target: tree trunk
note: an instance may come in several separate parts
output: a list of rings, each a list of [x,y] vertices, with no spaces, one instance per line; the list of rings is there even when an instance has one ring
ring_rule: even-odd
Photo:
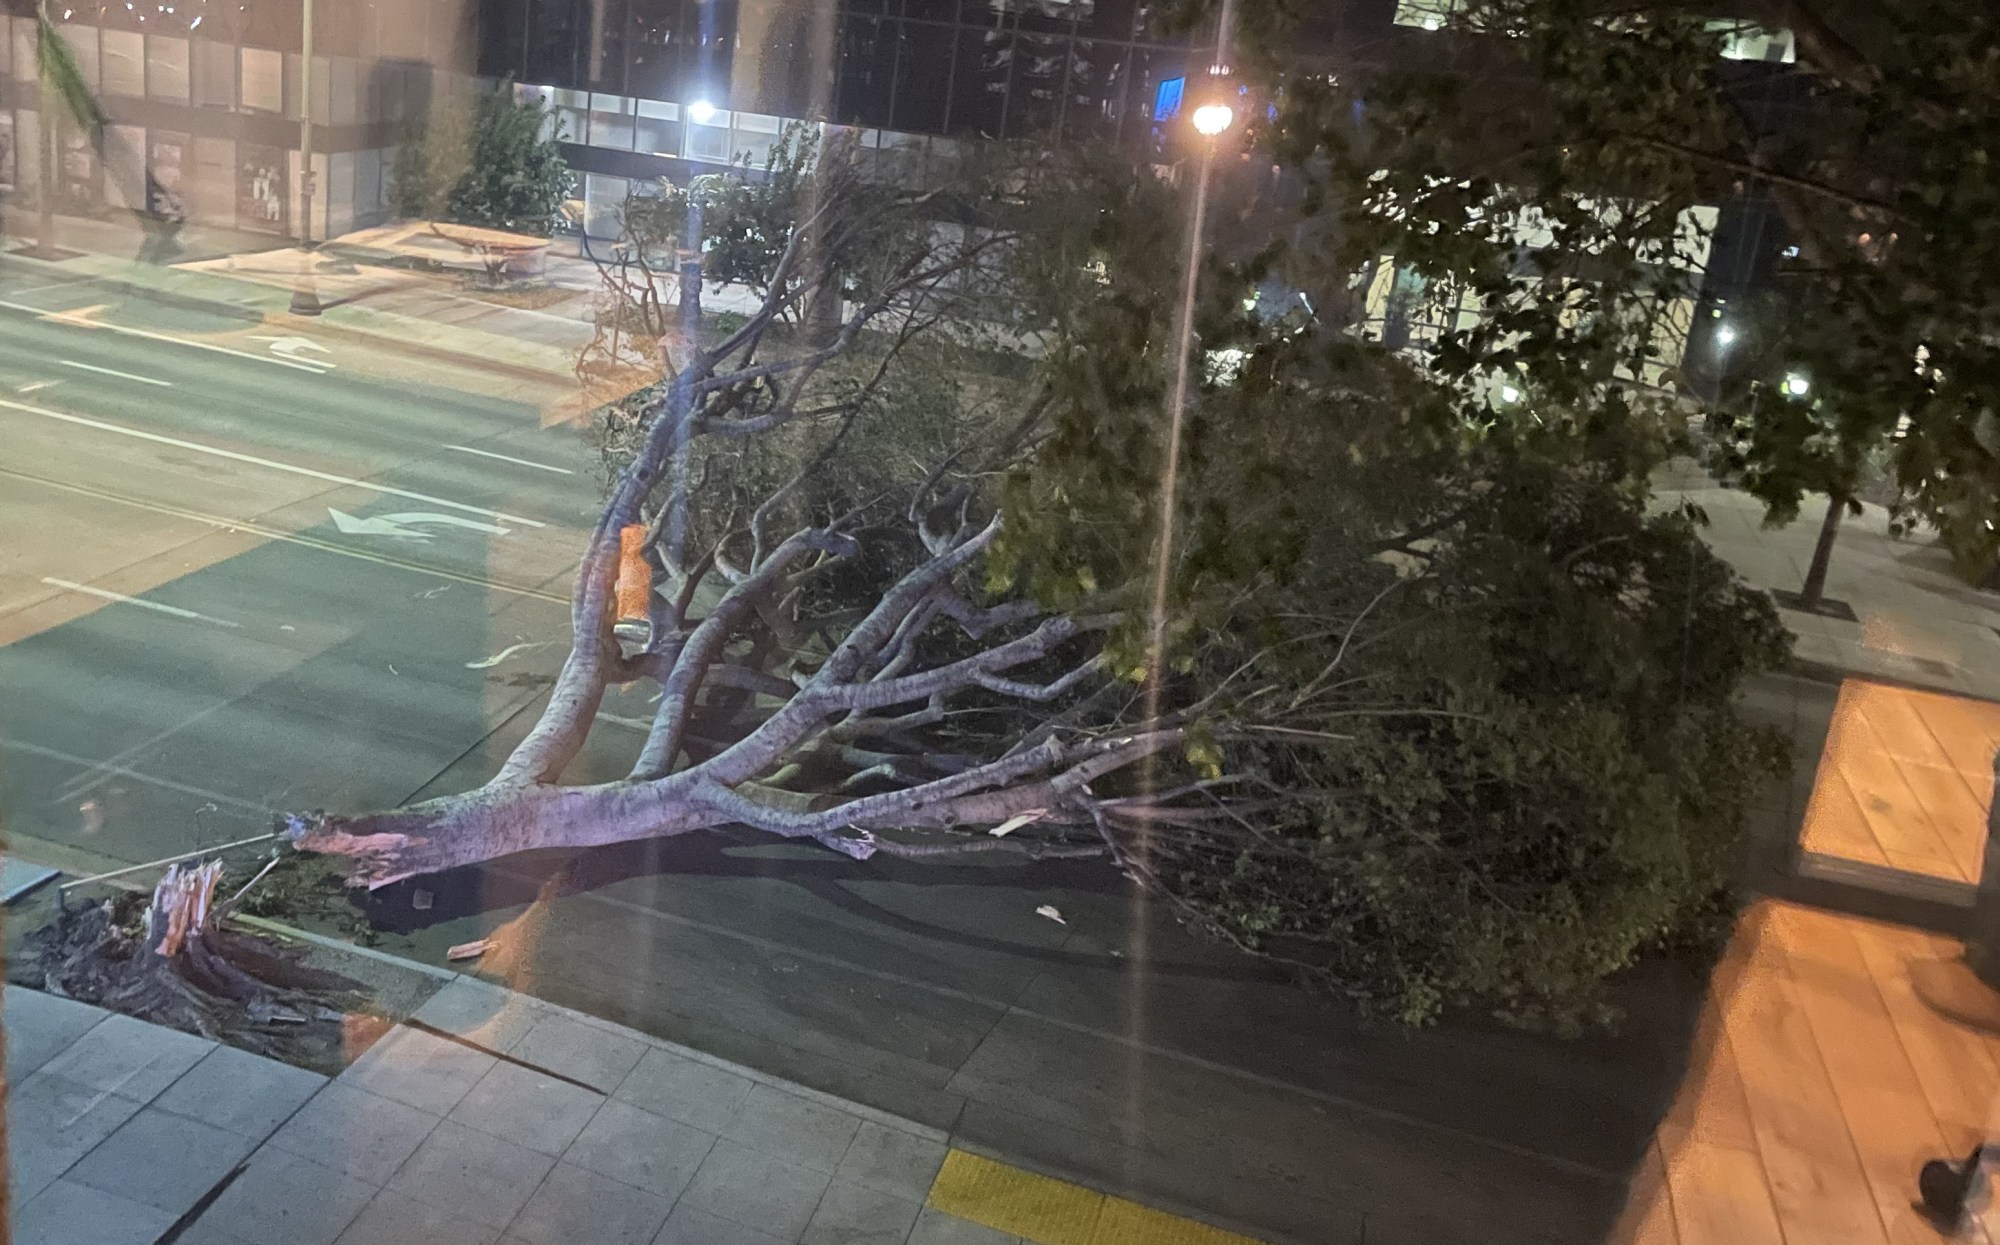
[[[41,99],[39,157],[41,182],[38,209],[37,256],[43,259],[57,259],[55,208],[58,182],[61,175],[58,151],[57,107],[55,93],[44,77]]]
[[[1829,504],[1819,532],[1812,560],[1799,596],[1803,607],[1816,610],[1823,598],[1831,557],[1847,504],[1846,499],[1838,494],[1829,495]]]

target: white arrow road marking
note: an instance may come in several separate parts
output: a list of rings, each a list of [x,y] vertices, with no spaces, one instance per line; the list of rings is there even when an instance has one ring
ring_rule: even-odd
[[[463,445],[448,445],[447,449],[507,462],[522,466],[565,475],[574,474],[571,470]]]
[[[57,361],[65,366],[145,384],[163,387],[174,387],[172,382],[137,375],[113,369],[66,359]]]
[[[450,515],[419,512],[410,512],[378,516],[358,517],[329,506],[328,513],[338,530],[345,534],[408,537],[427,540],[430,534],[416,530],[414,524],[440,524],[469,529],[502,536],[510,534],[511,529]]]
[[[517,653],[549,646],[557,641],[516,643],[485,659],[465,663],[465,668],[477,670],[495,667]]]
[[[146,600],[83,584],[51,577],[43,577],[42,582],[65,590],[88,595],[116,603],[126,604],[189,620],[201,621],[227,628],[239,628],[240,624],[233,621],[212,617],[201,613]]]
[[[319,354],[330,354],[329,349],[312,340],[299,336],[275,336],[251,335],[250,340],[269,343],[268,348],[272,354],[281,358],[311,365],[321,369],[333,369],[337,365],[328,360],[306,360],[298,358],[301,352],[315,352]]]
[[[59,312],[0,298],[0,308],[30,314],[41,320],[92,330],[104,330],[123,335],[170,343],[272,365],[323,374],[323,367],[316,364],[237,350],[212,343],[187,339],[127,326],[92,320],[83,312],[101,309],[93,308]]]
[[[532,528],[547,527],[543,522],[386,485],[320,471],[122,425],[8,400],[0,399],[0,407],[55,420],[91,428],[332,483],[366,489],[381,494],[402,497],[434,506],[479,515]]]

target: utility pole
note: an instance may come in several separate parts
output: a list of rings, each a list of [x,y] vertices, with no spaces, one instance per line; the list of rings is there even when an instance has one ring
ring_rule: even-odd
[[[312,226],[315,183],[312,122],[313,20],[313,0],[302,0],[302,32],[300,88],[300,136],[301,170],[300,195],[301,217],[298,231],[301,253],[301,280],[291,299],[289,310],[296,315],[319,315],[322,309],[317,293],[313,269],[317,261],[313,251]]]

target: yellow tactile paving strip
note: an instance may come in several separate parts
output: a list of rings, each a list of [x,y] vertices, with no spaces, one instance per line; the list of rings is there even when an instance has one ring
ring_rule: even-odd
[[[955,1149],[950,1151],[929,1193],[928,1204],[939,1211],[1042,1245],[1261,1245],[1256,1240]]]

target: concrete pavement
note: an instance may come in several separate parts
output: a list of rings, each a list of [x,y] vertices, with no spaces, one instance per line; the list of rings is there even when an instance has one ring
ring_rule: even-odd
[[[446,982],[410,1019],[354,1055],[340,1075],[330,1078],[79,1003],[11,986],[6,991],[9,1169],[16,1245],[147,1245],[162,1238],[206,1245],[474,1245],[585,1242],[593,1245],[1070,1245],[1256,1245],[1250,1239],[1067,1184],[954,1147],[947,1134],[482,983],[445,974]]]

